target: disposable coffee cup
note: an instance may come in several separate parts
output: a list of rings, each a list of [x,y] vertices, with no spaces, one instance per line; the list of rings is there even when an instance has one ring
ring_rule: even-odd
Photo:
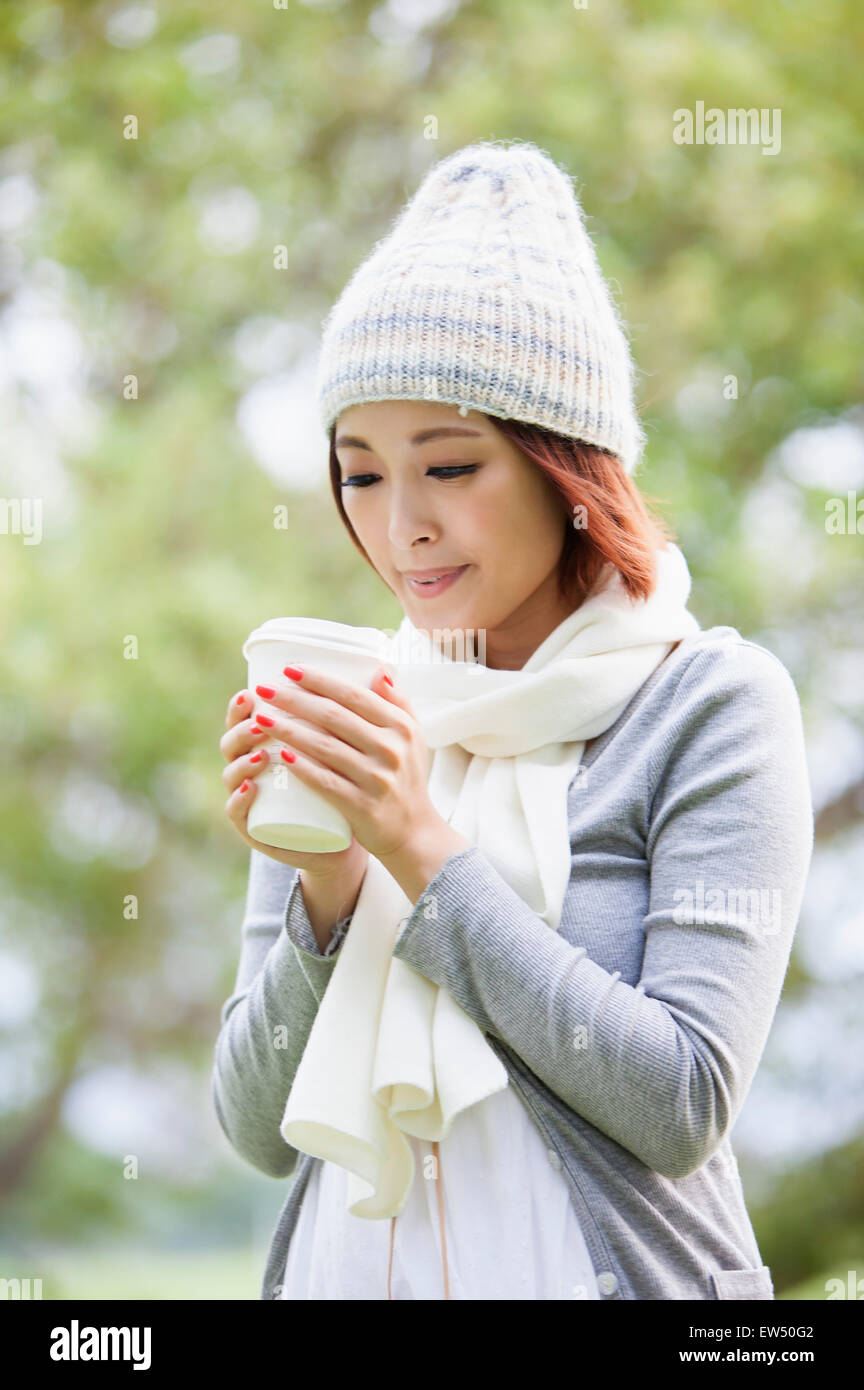
[[[387,662],[388,638],[377,628],[357,627],[319,618],[273,618],[251,632],[241,650],[248,664],[248,686],[253,697],[255,713],[274,713],[274,708],[255,693],[258,683],[275,687],[287,683],[283,668],[289,664],[314,667],[338,679],[368,688],[379,666],[393,677],[395,668]],[[256,793],[246,821],[249,837],[273,847],[310,853],[331,853],[346,849],[352,841],[352,829],[346,818],[326,799],[298,779],[280,756],[285,742],[272,739],[263,743],[270,753],[268,764],[256,776]]]

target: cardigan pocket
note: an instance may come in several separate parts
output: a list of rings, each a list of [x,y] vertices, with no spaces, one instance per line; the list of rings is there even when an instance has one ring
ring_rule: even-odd
[[[711,1273],[711,1281],[718,1300],[775,1300],[772,1277],[768,1265],[753,1269],[715,1271]]]

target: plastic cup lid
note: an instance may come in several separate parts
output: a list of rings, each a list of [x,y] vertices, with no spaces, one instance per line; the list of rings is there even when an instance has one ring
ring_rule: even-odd
[[[249,650],[253,644],[271,641],[296,640],[308,645],[354,653],[358,655],[385,657],[388,640],[383,632],[373,627],[359,627],[328,620],[306,617],[279,617],[267,621],[250,633],[243,645],[242,651],[244,658],[248,658]]]

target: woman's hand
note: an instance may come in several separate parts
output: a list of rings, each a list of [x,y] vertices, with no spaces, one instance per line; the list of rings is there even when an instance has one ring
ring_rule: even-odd
[[[222,780],[231,793],[225,807],[228,818],[241,837],[252,849],[314,877],[361,881],[368,861],[368,851],[354,838],[347,848],[339,852],[315,853],[287,850],[267,845],[251,837],[247,830],[247,817],[257,791],[255,777],[269,762],[269,750],[259,746],[265,737],[252,715],[253,701],[249,692],[243,689],[230,699],[225,720],[226,732],[220,740],[220,750],[228,765],[223,769]]]
[[[300,673],[299,679],[290,679],[277,687],[257,686],[256,693],[273,707],[273,725],[267,725],[267,736],[284,742],[296,760],[283,759],[291,774],[316,791],[347,819],[360,846],[380,859],[395,855],[428,826],[442,821],[427,792],[430,755],[423,732],[408,700],[392,687],[383,671],[378,670],[368,689],[335,678],[312,666],[284,668]]]

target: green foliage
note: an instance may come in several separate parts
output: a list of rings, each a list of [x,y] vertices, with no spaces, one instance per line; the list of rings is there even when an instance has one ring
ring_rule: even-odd
[[[71,1078],[116,1054],[145,1068],[169,1057],[205,1076],[236,962],[248,853],[225,821],[220,742],[228,699],[246,680],[240,645],[253,626],[276,614],[308,614],[395,627],[402,610],[349,543],[328,490],[322,436],[317,487],[302,474],[317,445],[287,388],[332,301],[435,159],[475,139],[532,139],[574,175],[601,261],[631,329],[650,448],[639,481],[676,528],[694,577],[693,608],[703,625],[730,624],[779,651],[814,717],[833,713],[820,673],[830,632],[836,648],[861,648],[861,537],[825,534],[825,489],[788,481],[772,453],[795,428],[842,417],[862,399],[862,15],[857,0],[609,3],[581,10],[550,0],[490,0],[454,7],[410,34],[377,4],[162,4],[152,33],[138,41],[112,26],[121,6],[9,2],[0,9],[0,145],[3,173],[31,180],[38,206],[10,230],[1,291],[8,318],[37,286],[81,340],[79,368],[19,366],[12,338],[3,495],[44,497],[43,543],[0,536],[0,672],[10,774],[0,788],[7,948],[31,970],[40,1002],[25,1022],[2,1036],[10,1134],[25,1135],[29,1115],[65,1066]],[[129,1227],[129,1214],[88,1169],[42,1166],[61,1115],[33,1147],[27,1201],[40,1233],[65,1236],[70,1208],[93,1226]],[[697,104],[782,110],[782,150],[674,143],[673,113]],[[244,394],[268,375],[286,383],[285,409],[274,429],[283,479],[259,464],[237,421]],[[170,954],[179,949],[216,965],[185,980]],[[818,1241],[804,1261],[782,1254],[790,1279],[821,1265]],[[293,336],[268,348],[272,327],[287,324]],[[807,971],[794,962],[795,991],[807,989]],[[274,526],[274,508],[285,503],[290,526]],[[123,916],[128,894],[138,897],[138,918]],[[722,394],[728,376],[738,380],[737,399]],[[286,247],[287,269],[273,266],[277,246]],[[114,994],[147,1007],[111,1007]],[[841,710],[860,729],[860,705]]]

